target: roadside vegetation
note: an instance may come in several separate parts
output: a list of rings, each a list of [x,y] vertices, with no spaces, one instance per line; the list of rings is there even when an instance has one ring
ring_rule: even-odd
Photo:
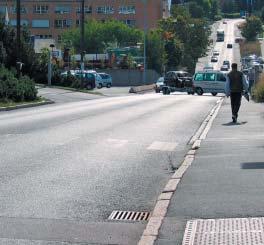
[[[248,41],[246,42],[241,42],[240,45],[240,52],[242,57],[250,55],[255,54],[258,56],[259,56],[263,55],[261,53],[261,45],[259,41]]]
[[[255,86],[252,91],[252,98],[257,102],[264,102],[264,75],[261,75],[259,80],[257,82]]]

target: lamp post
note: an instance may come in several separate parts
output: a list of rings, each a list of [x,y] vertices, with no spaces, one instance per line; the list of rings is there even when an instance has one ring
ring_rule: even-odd
[[[52,70],[52,66],[51,61],[53,53],[53,50],[55,46],[54,44],[50,44],[51,52],[49,49],[49,53],[48,68],[48,86],[51,86]]]
[[[21,63],[21,7],[20,0],[17,0],[16,2],[17,18],[17,27],[16,25],[17,33],[17,62],[16,62],[17,64]],[[18,78],[20,77],[22,66],[18,65],[17,66],[17,74]]]
[[[80,43],[81,41],[80,45],[81,53],[80,52],[81,56],[81,71],[83,74],[84,70],[84,54],[85,56],[84,49],[84,30],[85,14],[85,10],[84,12],[85,6],[85,0],[82,0],[81,5],[81,36]]]
[[[144,15],[143,13],[144,17],[143,16],[144,20],[144,36],[143,40],[144,46],[144,60],[143,69],[144,67],[143,74],[143,84],[146,84],[146,71],[147,67],[146,56],[146,40],[147,24],[147,0],[142,0],[142,1],[144,5]]]

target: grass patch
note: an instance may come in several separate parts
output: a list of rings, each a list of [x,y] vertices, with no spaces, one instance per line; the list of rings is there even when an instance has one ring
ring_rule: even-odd
[[[255,86],[252,90],[252,98],[255,100],[253,101],[260,102],[264,102],[264,75],[262,74],[259,79]]]
[[[33,103],[44,102],[47,100],[41,97],[38,97],[36,100],[32,101],[16,102],[10,100],[8,101],[1,101],[0,99],[0,107],[5,108],[12,107],[20,105],[32,104]]]
[[[249,41],[251,42],[246,42],[240,43],[240,52],[242,57],[253,54],[256,54],[257,56],[261,56],[261,45],[259,41]]]
[[[51,87],[51,88],[55,88],[62,89],[75,92],[80,92],[90,94],[102,96],[106,96],[105,95],[99,92],[94,91],[85,89],[78,89],[69,87],[59,86],[54,85],[52,86]]]

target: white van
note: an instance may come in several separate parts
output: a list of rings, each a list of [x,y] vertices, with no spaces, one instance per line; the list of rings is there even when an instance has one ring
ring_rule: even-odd
[[[215,95],[216,97],[217,93],[224,93],[225,91],[225,86],[227,75],[224,73],[220,71],[210,70],[206,70],[208,71],[200,71],[196,72],[193,78],[193,84],[194,90],[198,95],[202,95],[204,93],[211,93],[214,97]]]

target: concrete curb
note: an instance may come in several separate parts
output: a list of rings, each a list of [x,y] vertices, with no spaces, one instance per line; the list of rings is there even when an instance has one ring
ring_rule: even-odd
[[[151,84],[149,85],[138,86],[132,87],[130,88],[129,93],[140,93],[154,90],[155,86],[155,84]]]
[[[14,106],[6,107],[0,107],[0,112],[3,111],[8,111],[20,109],[35,107],[45,105],[52,104],[56,102],[49,100],[44,100],[46,101],[31,103],[23,104]]]
[[[138,244],[139,245],[153,245],[158,237],[160,228],[165,217],[170,203],[173,195],[176,191],[177,187],[187,170],[192,164],[195,158],[195,154],[200,147],[202,140],[205,139],[211,127],[213,122],[217,115],[221,107],[224,98],[221,98],[213,108],[191,140],[188,144],[193,141],[193,145],[186,155],[180,166],[171,177],[165,187],[163,191],[160,195],[152,213],[151,217],[148,223]]]

